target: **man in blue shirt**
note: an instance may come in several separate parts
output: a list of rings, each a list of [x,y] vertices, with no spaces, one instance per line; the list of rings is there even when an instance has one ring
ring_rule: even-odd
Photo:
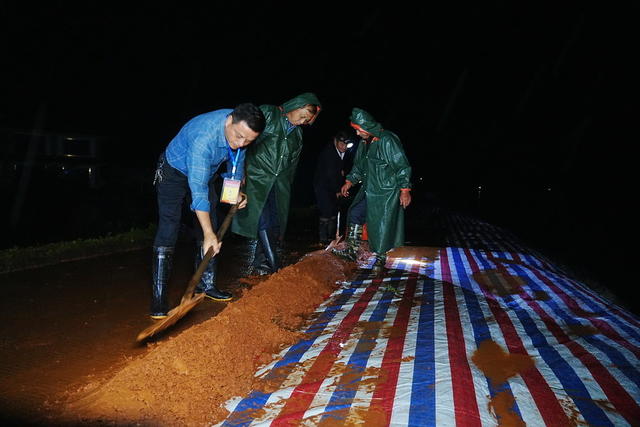
[[[245,147],[255,140],[265,127],[265,119],[261,110],[252,103],[239,104],[235,109],[222,109],[199,115],[187,122],[160,156],[154,182],[156,188],[159,213],[159,223],[154,242],[152,297],[150,314],[153,319],[165,318],[168,312],[167,285],[171,269],[174,249],[178,236],[183,201],[190,194],[192,201],[190,208],[195,212],[201,241],[197,246],[196,266],[200,263],[205,252],[212,246],[214,255],[219,252],[221,244],[217,239],[214,230],[216,223],[215,207],[218,199],[214,186],[214,175],[223,163],[227,163],[227,172],[220,175],[235,180],[242,180],[244,176]],[[220,301],[229,301],[233,296],[216,288],[216,257],[212,257],[195,292],[205,293],[207,297]],[[239,206],[240,210],[246,206],[246,200]]]

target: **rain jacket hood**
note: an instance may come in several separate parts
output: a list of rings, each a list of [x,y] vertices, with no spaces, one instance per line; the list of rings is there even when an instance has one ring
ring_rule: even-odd
[[[251,238],[256,238],[262,212],[271,191],[275,191],[277,210],[277,227],[281,236],[285,234],[288,218],[292,186],[303,145],[303,126],[296,126],[290,129],[290,124],[285,116],[286,113],[310,104],[320,107],[320,102],[314,93],[303,93],[279,106],[266,104],[259,106],[266,119],[266,127],[254,143],[247,148],[245,172],[246,180],[245,189],[248,199],[247,207],[239,211],[234,217],[232,227],[233,232]],[[318,117],[319,110],[309,123]]]
[[[281,107],[284,113],[288,113],[294,110],[305,106],[309,104],[315,105],[318,107],[318,111],[314,116],[309,122],[309,124],[312,124],[318,116],[321,109],[321,105],[319,100],[315,94],[310,92],[308,92],[297,96],[283,103]]]
[[[363,130],[379,139],[383,130],[382,125],[375,120],[372,115],[367,112],[366,111],[356,107],[357,108],[353,108],[350,120],[353,127],[362,129]]]

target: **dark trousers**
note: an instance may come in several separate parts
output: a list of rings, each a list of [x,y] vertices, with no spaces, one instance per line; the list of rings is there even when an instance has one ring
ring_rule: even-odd
[[[277,252],[277,247],[280,237],[280,231],[277,208],[275,187],[272,187],[268,195],[259,218],[258,229],[258,237],[255,248],[254,257],[252,264],[254,268],[266,269],[273,273],[279,268]]]
[[[349,213],[349,224],[355,224],[362,225],[366,223],[367,205],[366,201],[366,197],[359,201],[359,202],[351,206]]]
[[[337,215],[339,208],[338,204],[338,200],[336,196],[336,192],[324,187],[319,186],[315,186],[314,189],[319,215],[322,218],[329,218],[334,217]]]
[[[278,212],[277,207],[275,186],[271,188],[271,189],[263,207],[259,220],[258,231],[263,230],[268,230],[275,235],[279,236],[280,229],[279,228]]]
[[[327,223],[327,238],[333,239],[337,227],[339,227],[338,231],[340,235],[344,235],[346,230],[346,220],[350,199],[342,197],[336,197],[336,192],[328,188],[319,185],[315,185],[314,189],[320,220],[320,239],[323,240],[323,221]],[[337,217],[340,213],[339,221]]]
[[[191,203],[191,196],[187,177],[168,163],[163,152],[158,161],[155,183],[157,198],[159,219],[158,226],[153,246],[175,246],[179,234],[184,202]],[[211,204],[210,216],[213,228],[217,230],[217,216],[215,212],[218,199],[214,184],[214,177],[209,184],[209,200]],[[197,240],[203,240],[203,233],[197,218],[194,213],[192,216],[194,236]]]

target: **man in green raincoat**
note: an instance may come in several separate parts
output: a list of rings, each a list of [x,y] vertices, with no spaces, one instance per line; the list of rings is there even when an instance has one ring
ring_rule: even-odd
[[[368,112],[358,108],[354,108],[350,117],[351,125],[362,140],[357,150],[353,168],[347,176],[341,191],[346,198],[349,194],[349,189],[355,184],[361,181],[362,185],[351,204],[348,217],[347,250],[334,252],[354,260],[362,237],[362,227],[366,223],[370,249],[377,255],[374,269],[382,269],[385,264],[387,251],[404,244],[404,210],[411,202],[410,188],[411,168],[398,136],[382,127]]]
[[[266,119],[266,127],[254,144],[247,150],[245,171],[246,183],[244,191],[247,195],[248,205],[233,218],[232,231],[246,237],[257,240],[253,264],[254,271],[259,274],[268,274],[277,271],[279,264],[275,245],[282,237],[286,229],[290,203],[291,189],[303,144],[303,134],[301,126],[313,124],[322,106],[314,93],[304,93],[279,106],[271,105],[261,105],[260,107]]]

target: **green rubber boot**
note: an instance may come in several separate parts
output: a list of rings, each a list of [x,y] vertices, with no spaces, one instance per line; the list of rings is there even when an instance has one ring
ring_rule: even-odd
[[[381,254],[377,253],[375,254],[376,258],[375,261],[371,269],[375,272],[380,272],[385,268],[386,262],[386,254]]]
[[[347,259],[351,261],[356,261],[357,257],[358,250],[362,241],[363,225],[359,224],[349,224],[348,228],[346,244],[346,248],[342,250],[332,249],[332,252],[337,255]]]

